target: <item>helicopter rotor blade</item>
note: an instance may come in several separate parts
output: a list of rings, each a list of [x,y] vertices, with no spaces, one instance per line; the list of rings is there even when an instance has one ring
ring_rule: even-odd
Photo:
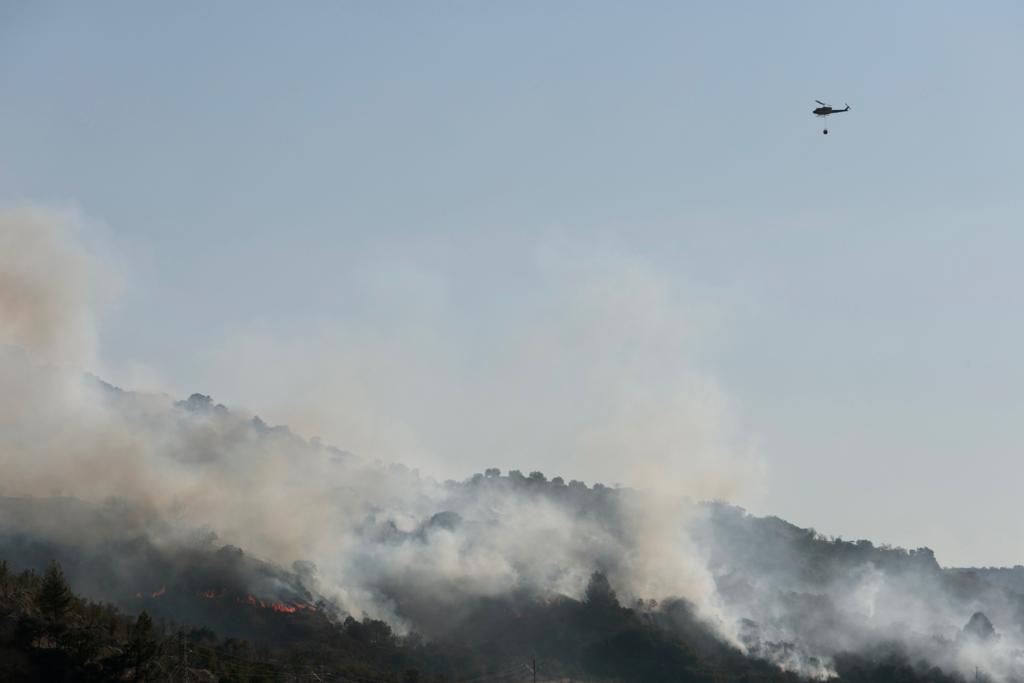
[[[831,106],[819,100],[815,100],[819,105],[826,106]]]

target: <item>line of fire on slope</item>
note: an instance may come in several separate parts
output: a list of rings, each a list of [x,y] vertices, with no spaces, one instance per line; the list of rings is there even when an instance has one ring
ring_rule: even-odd
[[[304,610],[313,612],[317,611],[317,607],[308,602],[299,600],[286,602],[260,599],[251,594],[230,596],[235,604],[245,604],[263,609],[268,609],[281,613],[294,613]],[[207,600],[217,600],[227,597],[227,590],[222,588],[220,591],[208,590],[197,592],[194,596]],[[135,599],[157,599],[168,593],[165,585],[147,596],[136,592]]]

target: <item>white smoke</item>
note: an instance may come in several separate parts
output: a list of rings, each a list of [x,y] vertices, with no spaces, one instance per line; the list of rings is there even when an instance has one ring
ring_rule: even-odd
[[[255,396],[262,380],[291,400],[339,425],[330,435],[339,443],[395,460],[424,451],[441,460],[447,448],[468,459],[477,440],[484,446],[476,461],[548,459],[590,471],[657,484],[663,493],[647,503],[623,506],[615,520],[579,518],[574,510],[539,498],[496,489],[483,498],[453,498],[450,489],[427,478],[307,443],[289,432],[254,426],[243,413],[212,409],[184,410],[165,397],[114,393],[81,374],[79,365],[96,357],[103,274],[98,261],[76,243],[70,216],[39,209],[15,209],[0,216],[6,258],[0,262],[3,341],[29,354],[5,353],[0,361],[4,392],[0,425],[0,494],[20,496],[67,495],[89,501],[123,497],[192,527],[209,526],[225,541],[282,564],[308,559],[318,565],[323,586],[351,610],[399,619],[379,588],[387,583],[451,591],[453,595],[493,595],[520,588],[579,596],[594,568],[605,568],[626,597],[684,595],[703,605],[712,588],[700,559],[688,545],[679,494],[719,495],[734,491],[749,463],[734,456],[724,391],[687,360],[695,329],[665,283],[640,262],[602,254],[595,258],[547,250],[538,257],[550,297],[512,329],[499,325],[490,343],[477,347],[471,368],[459,356],[461,341],[438,319],[412,316],[422,333],[397,318],[380,327],[281,338],[235,337],[211,374],[246,377]],[[444,509],[467,520],[456,528],[430,529],[428,544],[390,543],[388,531],[407,532]]]
[[[81,219],[73,212],[34,207],[0,209],[0,343],[20,347],[40,361],[77,368],[90,367],[96,360],[99,315],[115,289],[116,278],[95,256],[76,241]]]
[[[600,246],[581,247],[547,239],[523,256],[522,277],[529,280],[521,300],[502,298],[502,308],[484,297],[468,308],[462,288],[473,286],[454,272],[403,269],[389,263],[364,266],[395,274],[387,281],[359,276],[356,297],[374,315],[348,317],[344,322],[315,320],[281,329],[255,326],[237,330],[199,362],[210,385],[225,402],[256,407],[262,415],[358,452],[419,467],[438,476],[464,477],[465,473],[502,465],[704,498],[746,499],[756,495],[763,479],[761,461],[737,424],[737,409],[717,379],[700,364],[701,353],[710,342],[716,312],[686,296],[645,259]]]
[[[351,612],[385,618],[401,629],[424,618],[419,595],[455,614],[466,599],[522,592],[580,597],[593,570],[602,570],[624,599],[688,597],[727,640],[803,675],[827,679],[842,651],[869,651],[886,639],[946,667],[970,672],[976,664],[1001,681],[1020,670],[1021,618],[1000,590],[965,590],[921,556],[912,572],[881,565],[875,554],[856,561],[815,564],[820,547],[788,528],[777,537],[714,524],[684,498],[732,497],[758,488],[760,461],[739,435],[734,409],[718,382],[696,362],[703,317],[643,261],[602,252],[586,255],[561,248],[541,251],[536,264],[545,297],[508,323],[497,323],[477,346],[458,337],[447,324],[442,294],[414,314],[348,328],[326,324],[295,335],[239,332],[212,355],[211,380],[268,406],[268,395],[301,407],[288,417],[370,457],[440,463],[451,450],[455,468],[480,469],[486,464],[549,468],[544,462],[636,485],[645,491],[585,491],[580,484],[537,486],[485,476],[458,487],[305,439],[197,398],[179,406],[168,396],[117,392],[80,372],[97,358],[99,321],[112,278],[75,239],[73,215],[33,208],[0,213],[0,496],[63,496],[98,502],[119,497],[148,512],[138,520],[158,544],[174,542],[201,528],[276,564],[313,561],[320,591]],[[966,618],[983,609],[1001,631],[999,639],[960,638]],[[31,530],[53,534],[95,534],[58,520],[35,519]]]

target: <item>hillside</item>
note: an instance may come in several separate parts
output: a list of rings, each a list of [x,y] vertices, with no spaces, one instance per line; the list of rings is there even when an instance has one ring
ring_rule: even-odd
[[[881,667],[900,680],[939,680],[936,667],[952,676],[984,673],[996,680],[1019,681],[1024,637],[1024,598],[1017,570],[944,569],[929,549],[904,550],[827,538],[774,517],[758,518],[725,503],[702,503],[493,467],[459,482],[438,482],[400,465],[375,462],[235,412],[198,393],[183,401],[123,391],[95,380],[78,381],[48,369],[0,356],[0,372],[32,390],[24,392],[5,446],[26,454],[0,496],[0,555],[13,575],[43,572],[56,560],[74,592],[134,617],[145,611],[168,638],[181,626],[281,650],[306,662],[311,642],[327,654],[319,662],[368,661],[392,677],[414,667],[423,678],[451,683],[539,659],[550,676],[632,681],[713,680],[715,675],[886,680]],[[379,661],[337,634],[364,627],[384,634],[399,655]],[[8,620],[33,615],[25,600],[7,606]]]

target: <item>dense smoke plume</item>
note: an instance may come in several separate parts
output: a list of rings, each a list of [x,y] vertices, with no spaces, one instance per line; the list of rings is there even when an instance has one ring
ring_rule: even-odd
[[[4,239],[27,255],[23,258],[8,250],[2,263],[5,345],[0,370],[6,391],[2,422],[2,494],[10,496],[68,496],[94,503],[122,498],[161,522],[152,532],[162,539],[207,527],[225,542],[284,564],[310,560],[317,565],[321,591],[346,609],[403,621],[384,586],[428,588],[438,596],[493,595],[513,590],[579,596],[595,567],[607,571],[624,595],[686,595],[700,604],[711,590],[701,559],[688,548],[682,521],[661,513],[684,511],[674,502],[620,505],[599,515],[581,516],[577,507],[526,495],[513,488],[472,497],[397,465],[390,467],[301,439],[285,429],[271,429],[254,417],[195,400],[179,405],[166,396],[124,393],[86,376],[71,361],[93,355],[98,324],[94,280],[103,276],[90,256],[74,242],[69,217],[40,210],[14,210],[3,215]],[[609,355],[634,346],[623,358],[661,387],[645,357],[653,333],[667,332],[676,342],[683,332],[662,319],[661,288],[642,272],[629,272],[616,296],[592,276],[567,289],[562,307],[527,334],[526,357],[536,356],[530,383],[518,386],[509,380],[529,364],[520,357],[498,392],[543,394],[538,379],[560,361],[547,348],[565,349],[567,358],[598,321],[609,322],[605,299],[622,299],[612,312],[632,307],[626,331],[594,340]],[[612,396],[605,415],[578,415],[596,450],[623,461],[631,417],[618,408],[632,396],[651,407],[665,399],[659,417],[641,422],[644,457],[630,459],[639,471],[645,460],[686,460],[686,436],[694,437],[694,469],[708,475],[719,452],[715,424],[706,429],[703,418],[720,411],[719,389],[679,362],[669,364],[674,377],[684,377],[697,393],[688,401],[672,386],[645,395],[639,381]],[[607,360],[581,383],[581,390],[615,389],[619,374]],[[677,487],[695,494],[705,483],[674,465]],[[438,512],[455,512],[465,522],[452,528],[424,525]],[[581,310],[565,329],[552,327],[554,320],[575,307]],[[559,399],[572,406],[575,393],[566,376]],[[577,358],[574,369],[589,371]],[[399,542],[415,536],[421,543]]]
[[[845,653],[883,653],[896,649],[915,661],[921,659],[950,671],[973,673],[976,667],[997,681],[1020,680],[1024,666],[1024,576],[1019,569],[942,569],[931,550],[877,547],[867,540],[852,542],[823,537],[808,529],[798,528],[777,518],[755,518],[734,507],[718,504],[704,507],[707,515],[694,529],[695,542],[707,552],[709,570],[715,578],[717,601],[749,653],[774,661],[784,668],[823,678],[834,674],[836,660]],[[989,630],[976,625],[980,622],[996,628]]]
[[[94,355],[102,274],[68,234],[66,215],[18,209],[0,217],[0,383],[0,552],[27,565],[61,552],[74,559],[67,571],[78,588],[115,602],[177,590],[212,596],[232,594],[288,609],[307,607],[384,618],[397,628],[439,635],[452,628],[482,599],[512,595],[531,600],[583,596],[595,570],[604,575],[624,602],[685,598],[720,639],[788,670],[823,679],[833,674],[844,654],[894,646],[959,672],[979,666],[998,680],[1014,680],[1024,644],[1024,580],[1015,572],[944,571],[928,550],[903,551],[829,540],[776,519],[755,519],[725,504],[702,505],[669,493],[674,489],[698,496],[726,495],[749,460],[722,458],[720,470],[710,466],[722,450],[713,430],[700,428],[703,406],[717,419],[721,402],[713,381],[683,365],[672,366],[698,393],[689,399],[655,377],[644,359],[644,334],[610,340],[608,354],[634,348],[623,357],[641,369],[612,401],[607,425],[594,425],[579,442],[636,464],[640,483],[662,477],[657,493],[548,479],[540,473],[487,471],[462,482],[439,482],[398,464],[385,464],[302,437],[198,394],[180,402],[169,396],[122,391],[80,371]],[[559,310],[603,308],[613,293],[587,278]],[[666,331],[658,305],[634,321],[640,330]],[[668,457],[634,460],[629,435],[636,428],[641,452],[668,453]],[[647,301],[661,296],[645,275],[635,275]],[[578,329],[592,334],[592,320],[575,321],[569,345],[579,344]],[[609,386],[603,365],[585,388]],[[540,347],[558,337],[548,328],[537,331]],[[686,477],[689,448],[695,450],[695,477]],[[346,357],[342,377],[359,364]],[[689,443],[685,435],[712,435]]]
[[[79,221],[73,213],[33,207],[0,210],[0,342],[21,348],[38,360],[78,368],[86,367],[94,360],[97,348],[98,314],[112,293],[116,279],[108,268],[104,268],[97,258],[78,244],[74,238]]]

